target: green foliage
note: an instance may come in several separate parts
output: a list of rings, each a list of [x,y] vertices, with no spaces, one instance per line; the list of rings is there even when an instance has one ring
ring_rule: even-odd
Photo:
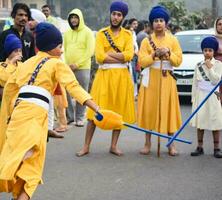
[[[170,21],[173,26],[177,25],[178,26],[182,28],[182,30],[186,30],[195,29],[196,26],[198,21],[199,21],[204,18],[203,17],[201,12],[196,12],[192,13],[188,12],[185,6],[185,2],[183,1],[171,1],[162,0],[159,4],[164,6],[169,10],[171,17],[171,21]]]

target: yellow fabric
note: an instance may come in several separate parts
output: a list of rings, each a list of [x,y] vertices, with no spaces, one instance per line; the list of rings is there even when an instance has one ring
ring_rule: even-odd
[[[8,126],[6,134],[7,138],[2,151],[0,158],[0,192],[10,192],[19,191],[22,186],[15,183],[20,179],[24,180],[26,183],[24,188],[28,195],[31,197],[38,184],[42,182],[41,177],[43,169],[45,157],[47,134],[48,126],[47,111],[40,107],[26,102],[22,101],[13,111],[10,122]],[[32,148],[34,149],[34,153],[32,157],[26,160],[21,164],[21,162],[26,152]],[[5,186],[6,184],[9,190],[5,190]]]
[[[73,9],[69,14],[69,16],[75,14],[80,17],[79,18],[79,25],[76,31],[70,28],[64,34],[64,50],[65,60],[68,65],[72,64],[76,64],[78,67],[78,69],[90,69],[91,67],[91,58],[94,54],[95,48],[95,38],[91,29],[85,25],[84,20],[82,13],[79,9]]]
[[[59,86],[61,87],[62,94],[60,95],[54,95],[54,106],[56,107],[60,106],[66,108],[68,107],[67,97],[65,88],[63,86]]]
[[[19,74],[16,80],[16,84],[20,87],[26,83],[27,83],[36,67],[41,61],[44,57],[48,57],[52,58],[48,60],[41,69],[35,81],[35,86],[40,86],[44,88],[50,92],[52,95],[58,82],[69,92],[71,96],[75,98],[80,104],[83,104],[86,100],[91,98],[89,94],[80,86],[69,66],[63,63],[62,61],[55,57],[51,56],[48,54],[44,52],[39,51],[38,54],[25,62],[24,61],[23,67],[19,69]]]
[[[134,91],[132,80],[129,73],[128,69],[111,69],[105,70],[99,69],[96,74],[92,87],[91,91],[91,95],[94,101],[99,105],[101,109],[111,110],[119,114],[123,117],[123,121],[130,123],[135,123],[135,112],[134,99],[134,95],[133,91]],[[87,118],[92,120],[94,116],[94,112],[88,108],[87,113]]]
[[[47,133],[48,127],[48,112],[41,107],[25,101],[21,101],[13,110],[10,122],[5,133],[1,133],[1,139],[6,137],[7,138],[4,144],[0,157],[0,191],[5,192],[13,192],[15,198],[23,185],[21,179],[25,181],[24,189],[31,198],[38,184],[42,182],[41,178],[45,159]],[[38,52],[38,54],[25,62],[22,66],[17,69],[13,80],[14,84],[8,85],[8,81],[5,87],[4,94],[5,98],[13,99],[16,95],[16,91],[22,86],[26,84],[30,78],[33,71],[43,58],[47,57],[51,57],[40,70],[35,81],[34,85],[44,88],[52,94],[59,81],[78,102],[83,103],[88,99],[92,99],[90,95],[80,87],[72,72],[69,67],[56,58],[52,57],[48,54],[43,52]],[[33,155],[29,158],[23,161],[22,160],[26,152],[31,149],[35,150],[34,151]],[[10,105],[7,103],[6,111],[11,109]]]
[[[11,113],[17,96],[18,88],[17,89],[15,84],[14,86],[15,81],[16,71],[17,67],[21,66],[22,62],[21,64],[19,61],[17,66],[11,65],[13,64],[8,64],[8,60],[6,60],[7,67],[5,68],[1,68],[0,66],[0,81],[2,85],[0,86],[3,86],[8,85],[6,86],[8,87],[4,88],[3,93],[1,104],[0,121],[0,128],[1,126],[0,133],[0,154],[3,147],[3,145],[5,141],[5,133],[7,126],[7,120]],[[7,90],[6,92],[4,91]]]
[[[134,93],[133,83],[128,69],[124,68],[115,68],[103,70],[104,69],[98,69],[91,90],[91,94],[95,102],[99,105],[101,109],[105,109],[114,111],[122,116],[124,121],[130,123],[135,123]],[[132,33],[122,27],[118,35],[114,36],[109,26],[101,30],[97,33],[96,40],[96,59],[99,63],[103,64],[105,58],[110,51],[115,52],[110,45],[103,32],[104,30],[108,31],[117,47],[120,49],[124,56],[126,63],[132,59],[134,50],[133,51]],[[94,112],[91,110],[87,110],[87,118],[92,120],[94,116]]]
[[[68,106],[67,97],[66,92],[63,86],[59,86],[61,87],[62,94],[60,95],[54,95],[54,107],[55,107],[58,119],[59,127],[62,127],[67,128],[67,122],[66,113],[66,109]]]
[[[100,128],[106,130],[117,130],[121,129],[123,121],[122,123],[122,116],[112,111],[108,110],[99,110],[99,112],[103,117],[101,121],[97,120],[95,116],[93,120],[95,124],[95,125]]]
[[[58,28],[59,28],[58,25],[58,20],[54,17],[50,15],[49,15],[46,20],[47,22],[52,24]]]
[[[11,74],[14,73],[17,67],[17,66],[10,64],[9,63],[7,59],[5,62],[0,62],[0,86],[3,87],[4,87],[4,86],[8,79]],[[18,66],[22,63],[18,62]]]
[[[133,39],[132,34],[130,31],[123,28],[122,27],[118,35],[114,35],[110,28],[111,27],[107,27],[103,29],[102,29],[97,33],[96,38],[96,46],[95,51],[96,59],[98,63],[102,64],[107,55],[105,54],[108,52],[115,52],[115,51],[110,45],[103,31],[108,31],[108,32],[112,38],[112,39],[115,44],[123,54],[125,62],[129,62],[133,57],[134,52],[133,43]]]
[[[138,102],[138,125],[143,128],[156,131],[162,133],[173,133],[177,131],[180,127],[182,122],[178,96],[176,82],[171,75],[167,71],[167,76],[163,78],[162,73],[159,69],[155,69],[151,67],[154,61],[151,55],[153,51],[147,38],[142,41],[141,47],[139,53],[139,62],[141,66],[150,67],[150,75],[149,86],[145,88],[142,84],[139,91]],[[169,60],[172,66],[178,67],[182,61],[182,52],[178,42],[176,38],[172,34],[165,33],[165,37],[159,40],[153,33],[151,36],[153,41],[157,47],[166,47],[170,49],[171,54]],[[161,81],[161,87],[159,86]]]

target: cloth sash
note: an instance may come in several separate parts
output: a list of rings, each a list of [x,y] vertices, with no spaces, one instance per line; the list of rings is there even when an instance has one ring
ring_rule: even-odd
[[[212,82],[208,81],[202,80],[197,82],[199,83],[197,84],[199,89],[203,91],[209,92],[213,90],[212,89],[216,86],[210,83]]]
[[[99,69],[104,69],[102,70],[117,68],[127,68],[127,66],[128,68],[127,63],[105,63],[101,65],[99,65]]]
[[[47,112],[49,109],[50,105],[52,102],[52,97],[50,93],[45,89],[41,87],[37,86],[30,85],[26,85],[22,87],[21,87],[19,91],[18,100],[21,100],[36,104],[36,105],[40,106],[46,110]]]
[[[149,85],[150,69],[150,67],[156,69],[160,69],[161,63],[161,61],[156,61],[151,65],[149,65],[151,66],[146,68],[141,72],[142,76],[142,84],[144,87],[148,87]],[[164,61],[166,60],[162,61],[162,70],[166,70],[173,71],[173,68],[169,61]]]

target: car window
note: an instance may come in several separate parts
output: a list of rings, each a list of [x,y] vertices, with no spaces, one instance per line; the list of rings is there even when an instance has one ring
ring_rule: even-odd
[[[178,35],[176,36],[178,39],[182,49],[183,53],[202,53],[201,48],[201,41],[206,37],[210,35],[206,34],[202,34],[198,35],[194,34],[196,35]]]

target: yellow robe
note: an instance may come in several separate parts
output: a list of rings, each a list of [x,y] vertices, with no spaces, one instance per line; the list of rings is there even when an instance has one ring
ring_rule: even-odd
[[[42,175],[45,158],[47,133],[48,127],[48,111],[37,105],[22,100],[12,111],[11,118],[6,133],[7,138],[4,144],[0,158],[0,192],[12,192],[15,199],[23,187],[22,180],[25,181],[24,188],[29,197],[31,198],[38,184],[42,182]],[[83,104],[86,100],[91,99],[91,96],[81,88],[70,68],[57,58],[50,55],[44,52],[38,52],[37,55],[29,59],[20,67],[16,71],[16,76],[14,80],[14,84],[11,84],[11,89],[17,90],[24,85],[26,85],[35,69],[42,59],[49,56],[51,58],[43,65],[38,74],[33,85],[41,87],[45,89],[52,94],[58,82],[80,103]],[[33,150],[32,156],[24,160],[24,156],[30,149]],[[6,84],[4,93],[8,91],[7,85]],[[8,93],[3,95],[9,95]]]
[[[6,93],[10,95],[4,95],[3,95],[1,104],[0,121],[0,128],[1,126],[0,133],[0,139],[1,137],[0,144],[0,155],[4,143],[5,141],[5,133],[7,126],[7,120],[10,115],[10,109],[14,107],[13,106],[16,96],[16,89],[15,91],[14,89],[9,92]],[[6,85],[8,80],[9,84],[14,82],[13,79],[12,74],[17,73],[15,72],[17,68],[18,67],[23,63],[19,62],[18,61],[17,66],[10,64],[9,63],[7,59],[6,61],[0,64],[0,86],[3,87]],[[8,88],[9,91],[10,89],[10,87],[6,87]],[[12,98],[14,95],[14,99]],[[4,90],[3,93],[4,94]]]
[[[140,65],[145,67],[150,67],[150,76],[149,83],[148,87],[143,87],[142,83],[139,91],[138,102],[138,125],[143,128],[156,131],[162,133],[173,133],[179,129],[182,123],[181,118],[180,108],[177,90],[176,84],[176,80],[167,72],[167,76],[163,77],[159,69],[155,69],[151,67],[154,61],[151,55],[154,51],[149,42],[148,38],[145,38],[142,42],[141,47],[139,53],[139,61]],[[166,47],[170,49],[171,54],[169,59],[171,66],[177,67],[181,64],[182,60],[182,52],[178,40],[172,35],[166,32],[164,38],[160,39],[157,38],[154,33],[151,35],[152,39],[155,44],[157,48]]]
[[[92,87],[91,91],[91,95],[97,104],[103,109],[108,109],[118,113],[123,116],[123,121],[130,123],[135,123],[134,93],[133,85],[128,68],[114,68],[112,69],[98,69]],[[110,45],[103,32],[105,30],[107,30],[112,38],[115,44],[120,50],[124,56],[124,61],[129,62],[132,58],[134,53],[133,46],[133,40],[131,32],[123,28],[122,27],[118,35],[114,35],[109,26],[106,28],[102,29],[97,33],[96,40],[96,49],[95,53],[96,59],[99,64],[104,64],[104,61],[107,56],[107,52],[116,52]],[[93,111],[89,110],[87,112],[87,118],[92,119],[94,115]]]
[[[8,79],[11,75],[11,74],[15,72],[17,66],[13,65],[8,63],[8,60],[4,61],[6,62],[1,62],[0,65],[0,86],[3,87],[4,87],[4,86]],[[19,64],[20,66],[20,63]]]

